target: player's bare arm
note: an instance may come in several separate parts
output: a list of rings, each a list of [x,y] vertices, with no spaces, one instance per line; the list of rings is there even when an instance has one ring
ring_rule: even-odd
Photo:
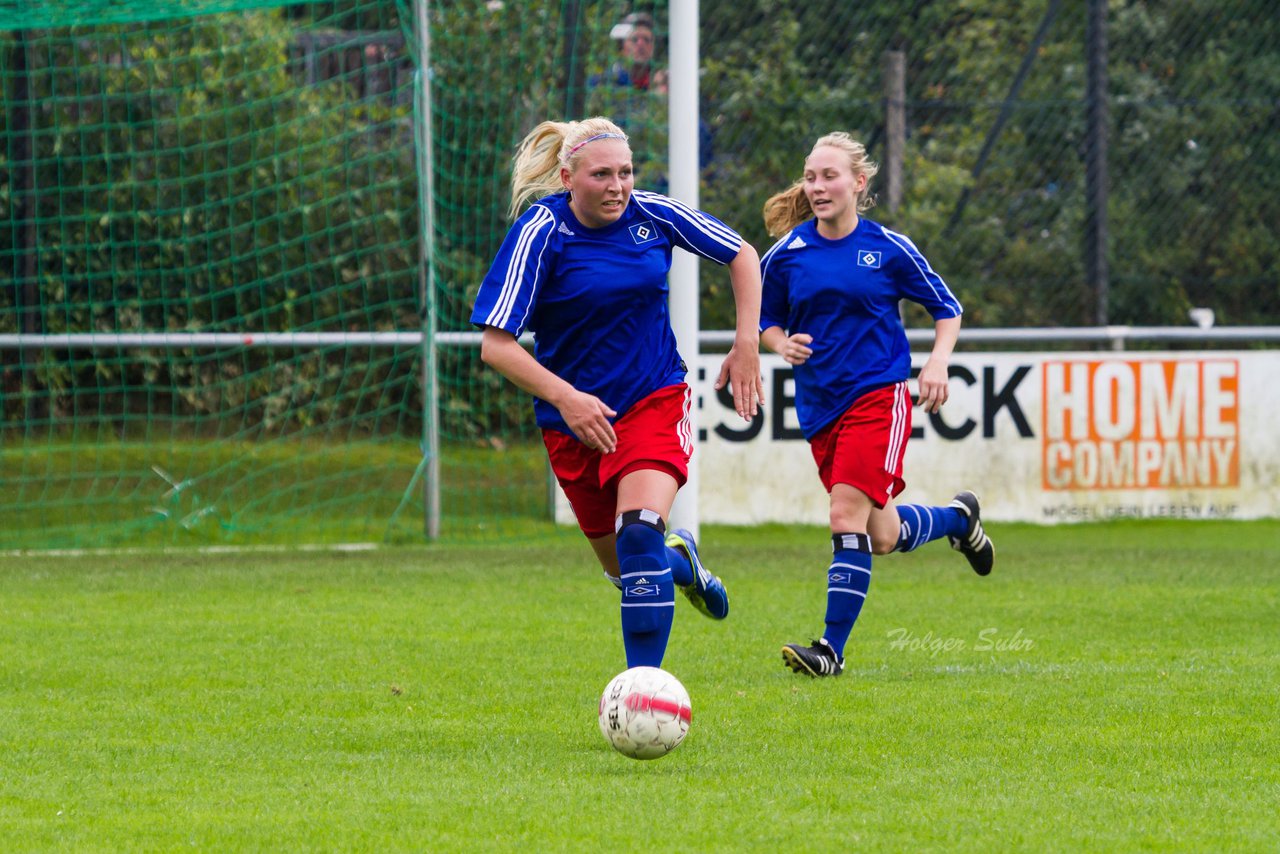
[[[520,388],[550,403],[559,410],[566,423],[578,438],[589,447],[608,454],[616,448],[616,435],[608,419],[616,416],[616,412],[595,396],[582,392],[541,365],[518,341],[512,334],[496,327],[486,327],[482,335],[481,352],[482,360]]]
[[[919,404],[926,412],[937,413],[949,398],[949,385],[948,368],[950,358],[958,337],[962,319],[957,316],[936,321],[934,346],[928,359],[922,368],[918,378],[919,394]]]
[[[745,421],[754,418],[764,391],[759,359],[760,335],[758,331],[762,289],[758,253],[749,243],[743,242],[738,254],[727,266],[735,299],[736,321],[735,341],[722,366],[715,384],[717,391],[728,382],[734,397],[735,410]]]

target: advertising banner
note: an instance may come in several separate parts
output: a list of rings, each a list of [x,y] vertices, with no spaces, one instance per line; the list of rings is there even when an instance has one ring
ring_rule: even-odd
[[[1121,518],[1251,518],[1280,516],[1280,391],[1273,379],[1280,375],[1280,351],[1252,352],[1163,352],[961,353],[953,355],[949,403],[936,415],[913,408],[913,427],[906,457],[903,502],[944,504],[960,489],[973,489],[982,497],[984,518],[1049,524]],[[827,497],[795,418],[793,370],[778,356],[762,357],[767,399],[759,416],[749,424],[735,415],[729,395],[711,388],[723,356],[703,355],[695,389],[699,399],[700,519],[708,523],[749,524],[767,522],[827,524]],[[927,356],[920,352],[913,359],[913,375]]]

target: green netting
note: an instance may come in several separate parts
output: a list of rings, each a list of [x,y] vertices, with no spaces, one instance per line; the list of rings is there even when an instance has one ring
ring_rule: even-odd
[[[59,333],[349,333],[419,330],[418,193],[414,178],[413,71],[392,6],[363,3],[334,16],[307,9],[248,11],[0,34],[4,181],[0,210],[0,333],[24,334],[29,346],[5,349],[0,402],[0,548],[264,541],[322,541],[421,538],[421,350],[415,345],[46,347],[29,343]],[[352,16],[384,20],[378,31],[344,30]],[[165,10],[129,5],[138,18]]]
[[[186,0],[180,3],[169,0],[80,0],[76,2],[61,0],[7,0],[0,3],[0,29],[7,30],[81,26],[115,23],[128,23],[156,21],[226,12],[282,7],[291,4],[283,0]]]
[[[631,133],[640,187],[666,188],[667,97],[656,81],[667,61],[669,1],[633,4],[655,18],[654,86],[643,89],[614,82],[622,54],[609,32],[634,6],[618,0],[388,0],[278,4],[187,2],[0,5],[0,334],[414,332],[423,328],[421,251],[431,248],[431,330],[468,334],[470,302],[506,228],[510,158],[519,140],[538,120],[608,113]],[[1280,324],[1276,222],[1280,221],[1280,0],[1107,3],[1106,242],[1110,290],[1100,291],[1086,264],[1086,238],[1099,222],[1086,167],[1094,152],[1088,117],[1088,10],[1100,4],[988,0],[814,4],[811,0],[701,0],[701,203],[763,250],[762,202],[797,177],[806,147],[826,130],[851,130],[881,162],[888,152],[886,52],[897,52],[905,68],[902,204],[881,203],[871,216],[909,233],[965,302],[967,327],[1087,325],[1096,322],[1184,325],[1190,306],[1214,307],[1220,324]],[[442,532],[486,535],[548,524],[547,472],[526,396],[480,363],[474,341],[452,338],[434,350],[440,406],[427,419],[418,345],[0,347],[0,547],[274,539],[418,539],[423,529],[423,461],[441,461]],[[727,278],[702,264],[703,328],[733,326]],[[416,21],[423,10],[429,20],[432,115],[421,116]],[[419,163],[430,126],[432,198],[426,199]],[[418,239],[429,200],[433,226],[425,244]],[[438,427],[437,458],[422,443]]]

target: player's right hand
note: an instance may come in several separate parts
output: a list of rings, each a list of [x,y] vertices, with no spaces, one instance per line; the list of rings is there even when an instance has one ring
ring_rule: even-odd
[[[803,333],[796,333],[789,336],[784,346],[781,354],[786,362],[794,366],[804,363],[811,356],[813,351],[809,346],[813,341],[813,336]]]
[[[609,420],[618,414],[598,398],[593,395],[575,391],[560,405],[559,410],[562,417],[578,439],[590,448],[606,453],[611,453],[616,449],[617,437]]]

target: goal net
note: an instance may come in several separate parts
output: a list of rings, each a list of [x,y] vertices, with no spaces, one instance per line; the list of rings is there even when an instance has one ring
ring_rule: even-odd
[[[418,193],[414,151],[414,67],[389,4],[345,4],[343,13],[325,14],[334,4],[272,8],[261,2],[42,5],[5,14],[0,35],[0,126],[5,145],[0,154],[0,358],[0,549],[422,538],[423,422]],[[371,333],[410,333],[382,341]]]

